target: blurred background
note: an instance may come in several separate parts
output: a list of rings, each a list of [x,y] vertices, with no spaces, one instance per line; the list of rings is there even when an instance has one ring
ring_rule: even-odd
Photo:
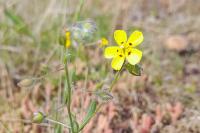
[[[63,47],[59,45],[58,38],[63,31],[78,21],[84,21],[89,19],[95,22],[97,27],[96,34],[92,37],[94,42],[104,37],[109,39],[109,45],[115,45],[113,38],[113,33],[115,29],[122,29],[126,30],[128,34],[137,29],[142,31],[144,35],[144,42],[139,46],[143,53],[143,58],[140,64],[143,69],[142,76],[134,76],[125,71],[122,74],[120,79],[115,86],[112,93],[113,99],[107,102],[96,116],[90,122],[83,131],[83,133],[146,133],[150,132],[167,133],[196,133],[200,132],[200,102],[200,35],[200,0],[86,0],[82,3],[78,0],[4,0],[0,0],[0,132],[29,133],[62,132],[67,132],[67,129],[56,128],[54,124],[34,124],[30,122],[34,112],[41,111],[47,114],[51,114],[53,119],[66,123],[67,119],[66,107],[56,109],[62,105],[63,83],[63,70],[56,71],[64,66],[62,62],[63,56]],[[81,120],[84,113],[80,113],[80,109],[85,112],[92,95],[85,92],[82,88],[92,91],[97,83],[105,80],[109,82],[114,73],[110,66],[110,61],[103,58],[103,49],[97,45],[87,47],[83,50],[78,52],[78,57],[72,59],[72,61],[69,65],[70,71],[73,71],[75,80],[73,94],[73,111],[77,113],[77,118]],[[34,83],[31,87],[20,87],[16,84],[23,79],[37,77],[48,71],[52,71],[44,79],[39,82]],[[88,58],[80,58],[86,53],[88,54]],[[77,47],[71,55],[77,54]],[[77,11],[80,11],[77,18]]]

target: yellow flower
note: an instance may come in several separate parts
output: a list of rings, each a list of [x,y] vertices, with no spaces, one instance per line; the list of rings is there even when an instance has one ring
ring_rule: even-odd
[[[125,59],[132,65],[139,63],[142,57],[142,51],[139,50],[135,48],[134,47],[138,46],[143,40],[144,38],[142,32],[138,31],[134,31],[127,40],[127,36],[125,31],[123,30],[116,30],[114,33],[114,38],[116,42],[119,46],[111,46],[106,48],[104,52],[105,59],[106,58],[113,58],[111,65],[113,69],[118,70],[120,70],[122,66],[124,63]]]
[[[108,45],[108,40],[105,38],[101,38],[101,40],[99,40],[100,47],[104,47],[104,46]]]
[[[68,31],[66,31],[65,35],[66,39],[66,43],[65,44],[66,48],[69,48],[71,44],[71,33]]]

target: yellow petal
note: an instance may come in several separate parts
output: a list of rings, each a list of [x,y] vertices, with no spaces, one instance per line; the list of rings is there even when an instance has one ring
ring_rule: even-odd
[[[71,44],[70,33],[68,30],[65,35],[66,35],[66,45],[65,43],[66,48],[70,47]]]
[[[138,31],[134,31],[130,36],[126,44],[125,43],[125,47],[134,47],[138,45],[142,42],[144,38],[142,32]]]
[[[123,54],[123,50],[118,46],[109,46],[111,47],[107,47],[104,52],[105,59],[106,58],[112,58],[120,54]]]
[[[116,42],[118,45],[122,45],[126,44],[127,38],[126,32],[123,30],[116,30],[114,33],[114,38]]]
[[[125,55],[127,60],[130,64],[134,65],[140,62],[140,61],[142,57],[142,51],[141,51],[137,49],[131,48],[127,48],[125,52]]]
[[[125,59],[125,56],[123,55],[119,55],[115,57],[114,57],[111,64],[112,68],[116,70],[120,70],[121,69]]]

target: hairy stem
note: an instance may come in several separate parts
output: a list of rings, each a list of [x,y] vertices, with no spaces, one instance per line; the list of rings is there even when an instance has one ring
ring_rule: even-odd
[[[121,69],[115,74],[114,80],[113,80],[109,89],[109,93],[110,91],[111,93],[112,89],[118,80],[119,78],[119,76],[122,70],[124,65],[123,65]],[[92,116],[88,121],[90,121],[90,119],[96,115],[103,105],[105,103],[100,103],[97,107],[94,114]],[[81,126],[79,130],[80,131],[84,128],[87,123],[86,123],[82,125]],[[95,102],[95,101],[94,100],[94,102]]]
[[[71,86],[69,77],[69,73],[67,63],[68,65],[67,60],[67,56],[65,59],[65,70],[67,82],[68,89],[68,93],[67,108],[70,121],[71,129],[72,133],[74,133],[73,123],[71,111]]]
[[[61,125],[66,128],[70,128],[72,127],[68,126],[65,124],[61,122],[47,118],[46,119],[47,121]]]
[[[114,80],[113,80],[109,89],[109,92],[111,92],[114,86],[118,80],[119,78],[119,76],[123,68],[123,65],[122,68],[118,71],[117,72],[114,77]]]

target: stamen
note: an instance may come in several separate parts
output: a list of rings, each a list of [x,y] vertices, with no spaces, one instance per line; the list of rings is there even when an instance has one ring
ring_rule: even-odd
[[[133,43],[129,43],[130,47],[132,44]]]
[[[121,54],[118,56],[123,57]]]
[[[129,51],[128,54],[129,55],[132,53]]]
[[[122,49],[125,47],[122,45],[119,47]]]

